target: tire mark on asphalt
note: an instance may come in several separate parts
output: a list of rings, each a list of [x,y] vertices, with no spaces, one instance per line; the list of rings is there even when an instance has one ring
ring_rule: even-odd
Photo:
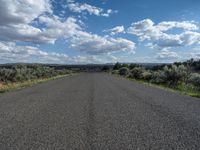
[[[86,149],[89,150],[94,150],[95,148],[95,141],[97,132],[96,129],[96,115],[94,103],[95,96],[94,92],[95,94],[94,78],[90,78],[91,81],[89,82],[91,83],[89,91],[90,95],[88,102],[88,107],[86,113],[87,111],[87,117],[86,122],[87,120],[86,133],[86,139],[87,137],[86,142],[87,142],[86,145]]]

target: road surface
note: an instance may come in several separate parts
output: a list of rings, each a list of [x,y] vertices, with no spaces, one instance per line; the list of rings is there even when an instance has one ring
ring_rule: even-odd
[[[200,99],[190,97],[151,87],[102,73],[86,73],[52,81],[21,90],[16,91],[0,95],[0,150],[151,150],[195,150],[200,149]]]

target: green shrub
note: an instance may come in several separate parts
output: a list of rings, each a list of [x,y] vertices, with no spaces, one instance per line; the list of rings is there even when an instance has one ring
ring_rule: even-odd
[[[129,69],[130,68],[124,67],[123,67],[119,69],[119,74],[124,76],[128,76],[130,72]]]
[[[103,66],[103,68],[101,70],[105,72],[108,72],[110,70],[109,66]]]
[[[137,64],[130,64],[129,67],[130,71],[131,70],[135,68],[140,66]]]
[[[114,70],[119,70],[121,68],[121,64],[117,62],[114,66],[113,69]]]
[[[17,65],[9,69],[1,68],[0,69],[0,81],[3,82],[15,82],[28,80],[35,79],[47,78],[52,77],[58,75],[62,75],[71,73],[70,71],[65,69],[61,70],[56,70],[53,68],[47,67],[40,65],[36,65],[28,68],[27,66],[23,65]]]
[[[178,66],[174,65],[169,66],[171,67],[165,66],[163,70],[163,74],[161,74],[161,76],[162,80],[170,86],[176,86],[179,84],[177,83],[184,82],[186,79],[188,74],[187,72],[187,68],[183,65]]]
[[[129,68],[129,65],[127,64],[122,64],[121,66],[122,67],[120,68],[125,67]]]
[[[200,74],[198,73],[192,73],[189,78],[189,82],[198,88],[199,91],[200,89]]]
[[[141,75],[141,77],[143,80],[150,81],[152,78],[152,72],[148,71],[149,70],[144,70]]]
[[[119,70],[112,70],[112,74],[119,74]]]
[[[159,84],[164,83],[163,77],[164,75],[163,71],[156,71],[152,72],[152,74],[150,82],[153,83]]]
[[[131,72],[130,77],[136,79],[141,79],[142,78],[142,74],[144,70],[142,69],[144,68],[138,67],[137,67],[131,70]]]

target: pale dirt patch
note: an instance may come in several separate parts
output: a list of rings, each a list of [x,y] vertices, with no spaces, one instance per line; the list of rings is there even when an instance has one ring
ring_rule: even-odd
[[[0,89],[3,89],[4,85],[1,81],[0,84]]]

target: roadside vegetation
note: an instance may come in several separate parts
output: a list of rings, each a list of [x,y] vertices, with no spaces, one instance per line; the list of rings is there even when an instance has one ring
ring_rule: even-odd
[[[17,89],[33,85],[34,84],[44,82],[50,80],[55,79],[69,75],[70,75],[75,72],[74,71],[67,69],[62,69],[58,70],[52,67],[42,66],[44,65],[32,65],[30,66],[26,65],[15,65],[9,68],[7,67],[1,67],[0,70],[0,92],[5,92],[10,90]]]
[[[192,59],[185,62],[176,62],[172,64],[153,66],[155,67],[146,67],[136,64],[126,64],[116,63],[113,68],[110,68],[105,71],[122,76],[128,78],[132,80],[139,80],[137,81],[148,83],[152,85],[156,85],[161,86],[165,88],[169,88],[194,97],[200,97],[200,60],[196,61]]]

